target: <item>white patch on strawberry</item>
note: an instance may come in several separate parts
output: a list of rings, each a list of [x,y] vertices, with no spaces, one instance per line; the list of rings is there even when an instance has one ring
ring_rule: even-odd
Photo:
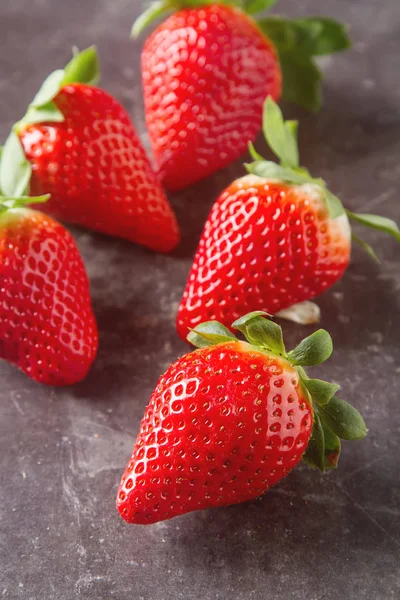
[[[298,186],[293,186],[294,191],[299,197],[307,195],[309,201],[313,204],[316,209],[326,206],[323,196],[321,187],[315,184],[311,183],[306,183]]]
[[[335,219],[336,224],[337,224],[342,235],[346,240],[350,241],[351,239],[351,227],[347,215],[344,213]]]
[[[260,177],[255,175],[249,174],[248,174],[236,180],[237,187],[241,189],[248,189],[249,186],[254,186],[258,187],[260,184]],[[267,183],[268,183],[268,180],[263,180]]]
[[[321,187],[312,183],[307,184],[303,184],[299,186],[293,186],[295,191],[299,196],[306,195],[308,199],[317,211],[322,207],[327,208]],[[342,236],[346,241],[350,241],[351,237],[351,227],[347,216],[344,212],[343,214],[335,218],[334,221]]]

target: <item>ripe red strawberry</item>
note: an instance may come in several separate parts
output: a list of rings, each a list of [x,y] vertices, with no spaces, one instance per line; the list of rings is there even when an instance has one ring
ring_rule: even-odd
[[[176,8],[178,12],[172,15],[155,30],[145,43],[142,55],[142,71],[146,120],[155,159],[164,185],[169,189],[180,189],[208,175],[233,161],[245,151],[249,140],[254,140],[261,126],[263,100],[269,95],[278,100],[283,87],[283,97],[316,111],[320,105],[319,88],[320,73],[313,60],[314,55],[331,53],[349,47],[349,41],[343,27],[329,19],[313,18],[290,21],[272,16],[257,22],[250,15],[271,6],[271,0],[244,1],[242,10],[228,0],[217,4],[207,1],[156,1],[134,25],[133,34],[137,35],[153,18],[163,12]]]
[[[77,383],[85,377],[96,355],[98,342],[97,328],[91,306],[88,280],[81,257],[72,237],[64,227],[50,217],[25,207],[25,203],[46,200],[46,196],[38,198],[8,198],[0,196],[0,358],[14,364],[34,380],[44,384],[60,386]]]
[[[117,498],[118,510],[126,521],[138,524],[154,523],[194,510],[238,503],[257,497],[285,476],[302,458],[323,470],[336,467],[340,451],[340,439],[361,439],[366,433],[364,420],[354,408],[334,396],[340,386],[309,378],[302,366],[321,363],[331,355],[332,344],[329,334],[323,330],[317,331],[291,352],[285,352],[280,327],[257,313],[250,313],[231,326],[244,332],[249,343],[237,340],[224,326],[215,322],[203,323],[188,338],[201,348],[178,359],[160,379],[147,407],[131,458],[123,475]]]
[[[371,227],[386,231],[400,241],[399,231],[394,221],[373,215],[355,214],[345,210],[339,199],[329,192],[322,180],[312,178],[308,172],[298,166],[298,154],[294,122],[284,123],[279,109],[269,97],[265,105],[264,129],[271,148],[281,160],[281,165],[265,161],[251,149],[256,162],[246,167],[250,174],[237,180],[225,190],[217,200],[206,223],[180,305],[177,318],[178,332],[184,340],[190,328],[205,320],[216,320],[228,325],[240,315],[251,310],[264,310],[272,315],[314,297],[330,287],[342,276],[350,260],[351,234],[348,217]],[[302,323],[302,317],[295,312],[292,317]],[[362,243],[372,253],[373,249]]]
[[[18,136],[31,167],[29,190],[31,194],[51,193],[51,199],[44,210],[62,221],[79,224],[98,231],[125,238],[161,252],[168,252],[176,246],[179,236],[176,220],[126,111],[114,98],[104,91],[89,84],[97,78],[97,57],[94,48],[89,49],[75,56],[66,68],[50,75],[31,105],[24,119],[15,126],[10,137]],[[3,175],[17,167],[15,157],[9,149],[10,140],[5,148],[2,164]],[[11,196],[13,190],[3,186],[3,191]]]

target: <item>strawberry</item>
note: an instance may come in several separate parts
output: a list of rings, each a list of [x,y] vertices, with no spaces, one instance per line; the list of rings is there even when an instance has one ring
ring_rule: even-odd
[[[240,341],[224,326],[214,321],[199,325],[188,337],[199,349],[178,359],[159,380],[145,413],[132,455],[121,481],[117,498],[117,507],[122,517],[130,523],[143,524],[153,523],[195,510],[244,502],[260,495],[284,477],[301,459],[323,470],[337,467],[340,450],[340,437],[344,439],[362,439],[366,433],[365,423],[357,411],[335,395],[340,386],[315,379],[309,379],[303,367],[324,362],[332,352],[331,338],[325,330],[319,330],[304,340],[292,352],[285,352],[281,328],[258,312],[253,312],[233,323],[232,327],[243,332],[248,342]]]
[[[166,11],[178,9],[150,35],[144,46],[142,56],[142,73],[146,120],[154,156],[164,185],[171,190],[181,189],[227,165],[246,151],[248,140],[254,140],[261,126],[263,101],[267,95],[279,100],[282,90],[284,99],[296,102],[312,110],[317,110],[320,104],[319,83],[321,76],[312,56],[343,50],[349,46],[349,40],[343,27],[331,19],[317,18],[290,20],[271,16],[256,22],[252,15],[272,5],[272,0],[229,1],[215,3],[205,0],[163,0],[154,3],[136,22],[132,34],[136,36],[156,17]]]
[[[314,178],[303,168],[299,167],[295,122],[284,122],[280,110],[270,97],[265,103],[264,130],[271,149],[281,160],[281,165],[263,160],[251,146],[254,163],[245,166],[250,174],[235,181],[218,198],[206,223],[180,305],[177,318],[178,332],[184,340],[189,330],[204,320],[218,320],[227,326],[240,315],[251,310],[263,310],[273,314],[279,313],[299,322],[318,321],[318,310],[313,310],[311,316],[301,314],[302,304],[292,311],[279,312],[316,296],[330,287],[342,276],[349,262],[351,247],[351,234],[349,218],[370,227],[389,232],[400,242],[400,234],[397,225],[389,219],[367,214],[356,214],[345,210],[340,200],[328,190],[323,180]],[[373,249],[353,235],[373,255]]]
[[[18,139],[28,161],[27,185],[31,194],[51,193],[51,198],[44,211],[61,220],[81,225],[108,234],[122,237],[161,252],[168,252],[176,246],[179,235],[176,220],[126,111],[114,98],[104,91],[91,85],[98,77],[97,55],[93,47],[75,55],[65,69],[56,71],[47,78],[22,120],[14,126],[3,153],[0,185],[6,195],[14,195],[9,179],[18,167],[14,151]]]
[[[96,355],[98,342],[97,327],[91,306],[88,280],[82,259],[72,237],[64,227],[50,217],[26,207],[27,203],[46,201],[48,197],[11,197],[0,196],[0,358],[14,364],[34,380],[44,384],[59,386],[77,383],[85,377]],[[23,156],[20,164],[23,169]]]

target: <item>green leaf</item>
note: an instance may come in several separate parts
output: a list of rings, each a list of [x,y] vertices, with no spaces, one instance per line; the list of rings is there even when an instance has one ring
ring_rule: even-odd
[[[378,263],[380,263],[380,261],[373,248],[371,245],[364,241],[362,239],[352,232],[351,237],[352,235],[352,240],[359,244],[364,250],[372,259]]]
[[[10,209],[23,207],[29,205],[34,204],[43,203],[47,202],[50,197],[50,194],[46,194],[39,196],[24,196],[14,197],[4,196],[0,196],[0,213]]]
[[[313,56],[330,54],[345,50],[351,46],[351,42],[348,36],[346,26],[330,18],[311,17],[303,19],[290,20],[279,16],[270,16],[257,22],[265,34],[273,41],[279,52],[290,52],[298,56],[312,58]]]
[[[336,434],[324,423],[322,416],[321,417],[321,424],[323,429],[324,435],[325,445],[324,460],[326,469],[333,469],[337,468],[338,463],[341,450],[341,444],[340,440]]]
[[[246,329],[245,334],[247,339],[252,344],[266,348],[278,354],[283,355],[285,354],[285,348],[283,340],[282,331],[281,327],[274,322],[261,316],[257,316],[249,321],[246,325]]]
[[[92,46],[84,50],[75,54],[70,62],[66,66],[64,70],[64,76],[60,85],[66,85],[72,83],[83,83],[89,85],[94,85],[100,80],[100,69],[96,46]]]
[[[64,77],[64,70],[60,69],[53,72],[46,78],[41,87],[30,104],[31,107],[39,107],[48,104],[58,93],[62,84],[62,81]]]
[[[21,143],[16,133],[13,130],[9,135],[4,146],[0,166],[0,188],[4,196],[13,197],[24,195],[28,190],[29,181],[31,176],[32,168],[24,153]]]
[[[232,341],[237,341],[237,338],[222,324],[216,321],[208,321],[198,325],[188,334],[187,339],[190,343],[199,348],[221,343]]]
[[[310,111],[315,112],[319,110],[321,103],[320,85],[321,77],[320,71],[307,51],[302,52],[300,35],[303,29],[297,26],[295,21],[291,21],[281,17],[270,16],[257,22],[263,33],[274,43],[278,52],[283,80],[283,98],[289,102],[295,103]]]
[[[279,16],[270,16],[258,21],[258,25],[264,34],[273,42],[277,49],[279,54],[283,51],[294,51],[296,47],[298,33],[293,21],[291,21]]]
[[[292,52],[282,51],[279,56],[283,80],[283,87],[282,96],[285,101],[294,103],[303,108],[312,112],[318,112],[321,106],[321,84],[322,74],[311,57],[293,54]]]
[[[300,172],[294,170],[290,168],[279,165],[271,161],[255,161],[255,162],[245,164],[245,167],[248,172],[257,176],[269,179],[275,179],[289,183],[298,184],[308,183],[312,182],[312,178],[308,175],[306,171]]]
[[[336,384],[330,383],[322,380],[316,379],[307,379],[302,381],[303,384],[308,390],[311,395],[313,402],[319,405],[326,405],[335,394],[340,388],[340,386]]]
[[[27,112],[25,116],[16,124],[15,128],[18,132],[23,126],[30,124],[49,122],[62,122],[66,119],[63,114],[56,106],[53,102],[49,102],[49,103],[40,107],[29,107]]]
[[[333,346],[331,337],[327,331],[322,329],[321,328],[306,338],[294,349],[288,353],[288,357],[294,365],[309,366],[320,364],[329,358],[333,350]]]
[[[347,215],[350,219],[370,228],[387,233],[393,236],[396,240],[400,242],[400,231],[397,224],[392,220],[388,218],[377,215],[370,214],[356,213],[346,210]]]
[[[252,142],[249,142],[248,147],[249,152],[254,161],[257,161],[264,162],[265,159],[257,152]]]
[[[99,64],[96,49],[94,46],[80,52],[76,51],[72,59],[64,69],[55,71],[48,76],[42,85],[28,109],[24,117],[14,126],[16,131],[20,130],[24,126],[30,124],[46,122],[60,122],[64,121],[64,116],[52,101],[59,92],[62,86],[71,83],[78,83],[93,84],[97,82],[99,78]]]
[[[299,167],[299,159],[297,141],[297,124],[292,121],[285,123],[281,110],[269,95],[264,104],[263,115],[263,133],[271,149],[280,160],[282,166],[294,168]]]
[[[138,38],[141,33],[156,19],[160,16],[166,13],[174,8],[174,3],[168,0],[159,0],[161,1],[152,2],[148,8],[136,19],[132,27],[131,32],[131,37]]]
[[[264,311],[253,311],[243,316],[236,320],[231,324],[232,328],[241,331],[244,335],[246,332],[247,324],[253,319],[260,316],[265,317],[270,317],[271,315]]]
[[[297,37],[299,41],[300,51],[311,56],[322,55],[326,55],[342,51],[351,47],[351,41],[347,32],[347,26],[330,18],[310,17],[303,19],[298,19],[294,21],[295,26],[297,30]]]
[[[327,189],[324,186],[323,190],[329,213],[330,217],[333,219],[338,217],[345,213],[345,210],[343,205],[339,198],[333,194]]]
[[[285,125],[290,134],[294,139],[296,144],[296,151],[298,154],[298,145],[297,141],[298,127],[298,121],[294,120],[285,120]]]
[[[303,460],[310,466],[318,468],[323,472],[325,469],[325,442],[324,433],[319,415],[315,411],[314,416],[314,423],[311,437],[308,444],[305,454],[303,456]]]
[[[248,14],[253,14],[258,13],[271,8],[276,4],[277,0],[244,0],[242,4],[243,10]]]
[[[334,396],[327,405],[319,407],[321,417],[326,425],[339,437],[346,440],[359,440],[364,438],[367,432],[364,420],[360,413],[352,406],[336,396]]]
[[[266,36],[272,40],[278,51],[283,77],[283,98],[289,102],[293,102],[313,112],[319,111],[321,103],[321,94],[320,89],[321,73],[313,60],[314,56],[341,51],[349,47],[350,43],[345,26],[329,18],[312,17],[307,19],[289,20],[281,17],[271,16],[259,21],[258,25]]]

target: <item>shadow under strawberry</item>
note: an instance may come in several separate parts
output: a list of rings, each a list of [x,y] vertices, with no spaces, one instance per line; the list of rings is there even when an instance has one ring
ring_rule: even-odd
[[[239,597],[240,588],[248,589],[248,581],[255,580],[264,572],[276,574],[270,583],[280,589],[291,580],[288,570],[289,563],[291,575],[301,568],[302,580],[306,586],[312,581],[316,599],[324,591],[327,570],[334,570],[336,565],[342,571],[354,574],[354,561],[361,548],[372,548],[385,540],[385,533],[371,524],[367,517],[335,482],[335,474],[315,478],[315,473],[306,468],[301,468],[294,471],[276,487],[257,499],[244,504],[192,513],[171,521],[160,529],[158,525],[153,526],[155,537],[162,537],[169,557],[169,567],[174,569],[174,558],[179,556],[179,567],[189,571],[195,580],[197,575],[206,571],[210,587],[218,584],[222,569],[233,576],[230,583]],[[125,549],[129,558],[132,531],[121,531]],[[308,557],[309,570],[304,571],[304,554]],[[343,567],[343,550],[345,546],[348,560]],[[269,589],[269,594],[273,595],[274,590]],[[325,524],[321,533],[321,522]]]
[[[74,392],[78,397],[109,407],[111,402],[122,405],[130,394],[135,403],[135,383],[139,382],[144,388],[140,395],[145,402],[147,386],[153,386],[166,363],[186,351],[187,347],[176,335],[174,322],[173,305],[175,298],[175,288],[170,286],[170,280],[176,278],[176,261],[164,255],[156,254],[122,240],[112,240],[100,234],[87,234],[75,227],[74,233],[90,268],[89,274],[92,294],[93,309],[99,324],[100,335],[98,356],[86,379],[74,388]]]

